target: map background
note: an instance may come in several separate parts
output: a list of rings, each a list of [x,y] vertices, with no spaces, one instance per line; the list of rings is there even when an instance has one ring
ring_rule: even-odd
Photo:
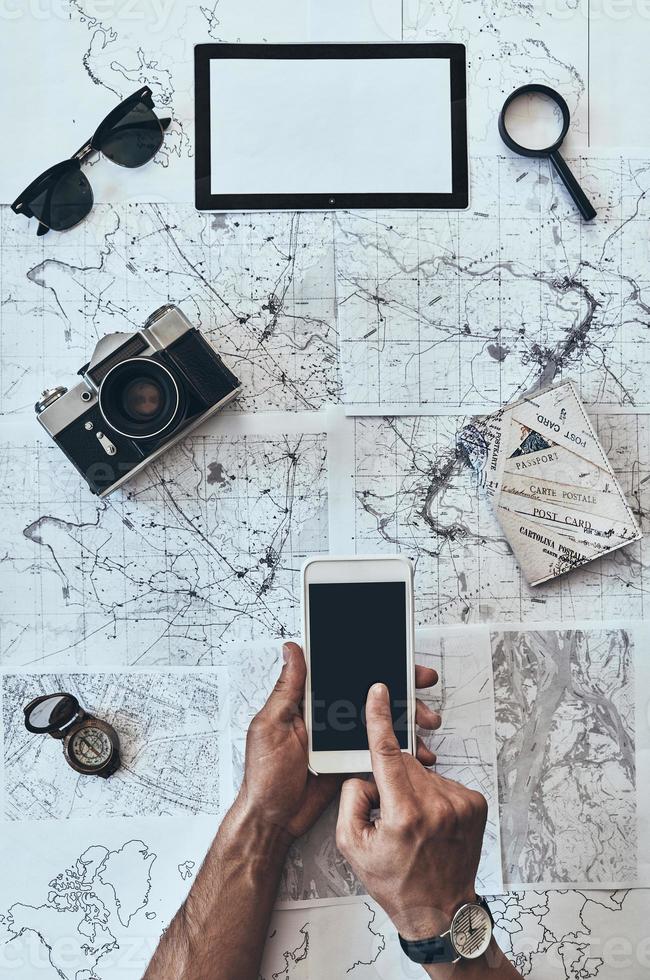
[[[4,792],[4,819],[13,821],[105,817],[132,817],[206,814],[221,818],[232,799],[232,787],[229,690],[227,671],[224,667],[201,671],[186,669],[42,674],[26,673],[1,673],[2,701]],[[23,706],[36,697],[58,691],[71,692],[86,712],[111,724],[119,735],[121,767],[109,780],[86,779],[64,764],[62,743],[45,735],[33,735],[24,728]]]
[[[71,378],[100,334],[115,327],[130,329],[170,294],[187,304],[188,315],[219,327],[230,357],[244,350],[239,366],[253,392],[248,408],[315,408],[336,397],[339,383],[335,361],[338,307],[332,266],[326,258],[299,270],[309,289],[297,288],[286,246],[275,261],[287,270],[275,289],[273,245],[258,238],[232,278],[236,282],[252,256],[264,273],[259,294],[248,270],[250,307],[245,297],[227,308],[219,298],[195,302],[202,278],[191,271],[207,251],[203,230],[219,241],[219,220],[175,210],[168,202],[185,198],[191,184],[189,38],[285,40],[311,30],[288,3],[256,3],[254,16],[242,15],[239,0],[224,0],[201,8],[198,4],[174,5],[176,18],[155,30],[149,7],[142,18],[129,21],[116,4],[105,17],[92,15],[88,5],[68,0],[37,24],[27,16],[0,33],[3,69],[21,80],[25,100],[52,124],[46,129],[33,127],[20,99],[14,101],[29,129],[11,126],[22,153],[2,155],[11,170],[3,175],[1,199],[10,200],[25,182],[25,160],[35,174],[82,143],[103,113],[145,79],[152,83],[157,107],[173,105],[179,119],[166,141],[167,151],[156,165],[127,175],[103,162],[90,170],[98,199],[132,202],[132,212],[146,217],[116,223],[114,210],[99,208],[74,234],[37,241],[27,222],[16,222],[16,236],[6,230],[14,216],[1,208],[0,404],[3,440],[23,441],[23,456],[9,456],[3,482],[3,525],[20,536],[30,516],[12,514],[26,498],[34,520],[45,516],[52,502],[43,486],[52,479],[65,501],[80,491],[75,474],[61,466],[51,478],[41,473],[22,486],[23,461],[34,443],[32,406],[39,388]],[[495,139],[493,117],[504,95],[533,72],[567,94],[573,114],[571,141],[575,148],[587,141],[589,107],[595,134],[600,113],[647,144],[647,114],[616,110],[634,102],[603,91],[588,99],[586,11],[591,10],[591,40],[609,38],[591,60],[591,87],[601,65],[608,89],[619,92],[624,71],[609,72],[625,49],[627,69],[635,59],[634,39],[642,43],[647,31],[632,18],[598,17],[595,4],[487,3],[482,0],[453,4],[406,3],[405,38],[466,40],[472,51],[470,129],[473,135]],[[534,974],[547,977],[552,955],[559,960],[558,977],[617,976],[638,980],[639,970],[647,971],[647,892],[587,898],[587,913],[580,912],[584,895],[554,892],[541,898],[533,914],[525,911],[529,896],[512,898],[513,944],[528,942],[539,952],[525,954]],[[365,903],[344,914],[319,910],[316,929],[306,930],[302,914],[282,913],[275,920],[291,924],[280,931],[282,947],[263,970],[264,977],[303,978],[309,965],[314,975],[347,976],[350,966],[361,977],[409,976],[407,963],[390,959],[390,942],[377,960],[382,932]],[[510,575],[494,597],[481,581],[482,613],[504,612],[515,618],[543,618],[549,610],[571,619],[593,601],[601,616],[614,615],[617,609],[638,619],[645,610],[643,564],[631,551],[642,588],[630,585],[630,568],[610,565],[611,578],[599,567],[575,600],[572,584],[563,585],[548,605],[535,605]],[[445,600],[468,617],[476,612],[476,595],[469,598],[449,557],[455,525],[453,518],[436,533],[451,588],[441,590]],[[642,514],[647,448],[643,439],[624,455],[630,476],[628,486]],[[27,591],[40,560],[17,563],[9,553],[3,582]],[[605,966],[598,959],[582,960],[606,933],[617,935],[633,952],[607,956]],[[616,456],[630,426],[644,427],[638,417],[635,422],[611,420],[607,450]],[[186,622],[178,638],[171,629],[163,660],[179,645],[192,655],[197,645]],[[428,461],[428,487],[436,500],[446,454]],[[67,623],[59,642],[36,650],[38,658],[63,648],[78,627],[78,619]],[[75,577],[97,562],[96,553],[73,548]],[[228,282],[234,249],[224,263],[209,266],[210,281]],[[193,244],[189,264],[178,252],[172,238]],[[331,950],[340,944],[352,955],[340,963],[331,961]],[[253,309],[249,336],[236,313]],[[313,308],[308,322],[295,315],[307,299]],[[280,354],[280,371],[264,349],[268,330],[269,347]],[[134,203],[153,199],[167,201],[161,211]],[[130,631],[124,639],[141,651],[143,639]],[[422,483],[412,486],[411,506],[418,507]],[[75,71],[58,71],[61,51]],[[17,652],[5,629],[1,649]],[[578,353],[591,372],[589,344]],[[147,211],[153,212],[159,231],[147,229]],[[450,515],[463,500],[460,494],[450,501]],[[572,323],[571,309],[564,309],[560,322]],[[497,569],[504,553],[496,548],[492,558]],[[96,503],[88,498],[92,532]],[[282,299],[282,310],[276,319],[274,295]],[[506,246],[514,252],[521,246],[515,236]],[[638,62],[645,80],[646,51]],[[70,82],[67,91],[58,83],[66,73]],[[153,262],[140,260],[150,245]],[[641,344],[629,356],[643,358]],[[92,657],[96,649],[91,641],[85,656]],[[122,574],[111,568],[109,582]],[[427,605],[438,615],[437,599]],[[428,557],[419,545],[419,563]],[[599,129],[611,138],[610,124]],[[314,350],[311,378],[308,354]],[[133,234],[139,248],[128,248]],[[285,384],[284,363],[292,380]],[[200,630],[199,648],[207,650]],[[283,231],[283,245],[293,239]],[[234,222],[223,220],[226,233]]]
[[[5,527],[5,567],[14,571],[1,577],[0,592],[5,612],[0,630],[0,659],[4,665],[71,664],[104,666],[111,663],[152,664],[199,664],[224,662],[229,639],[251,637],[260,630],[279,637],[297,632],[300,564],[306,555],[328,550],[326,438],[316,432],[226,435],[208,427],[205,435],[194,434],[131,482],[127,492],[102,501],[92,497],[54,443],[28,441],[4,448],[0,469]]]

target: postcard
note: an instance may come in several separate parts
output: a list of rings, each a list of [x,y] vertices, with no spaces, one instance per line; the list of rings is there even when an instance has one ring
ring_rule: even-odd
[[[538,585],[639,539],[641,532],[572,382],[566,381],[503,408],[491,416],[475,419],[463,429],[458,438],[459,449],[479,476],[480,484],[492,499],[499,522],[529,584]]]

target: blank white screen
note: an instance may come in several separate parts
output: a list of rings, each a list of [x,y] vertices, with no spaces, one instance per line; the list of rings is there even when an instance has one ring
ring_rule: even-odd
[[[447,59],[391,58],[385,59],[307,59],[303,60],[219,59],[211,60],[210,90],[211,110],[211,188],[213,194],[451,193],[452,185],[450,63]]]

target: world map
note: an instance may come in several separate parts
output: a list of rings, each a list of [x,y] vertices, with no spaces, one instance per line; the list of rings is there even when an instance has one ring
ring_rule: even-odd
[[[143,840],[133,838],[114,845],[88,844],[70,863],[48,878],[43,874],[39,892],[13,902],[0,916],[0,940],[6,960],[19,965],[21,979],[109,980],[117,969],[132,977],[140,976],[163,925],[162,896],[165,891],[167,908],[179,902],[196,872],[191,859],[173,865],[173,857],[180,849],[170,845],[170,839],[156,851]],[[563,891],[516,891],[489,899],[499,941],[523,976],[571,980],[603,976],[602,967],[615,950],[617,966],[624,980],[638,978],[639,965],[647,964],[650,951],[643,943],[643,892]],[[323,977],[322,963],[327,961],[329,977],[355,976],[358,980],[384,980],[407,975],[392,926],[372,900],[366,899],[355,905],[277,912],[260,976],[262,980],[306,980]],[[155,872],[162,862],[166,865],[164,882]],[[623,921],[628,939],[621,948]]]
[[[91,846],[81,853],[73,865],[60,872],[49,882],[44,900],[41,904],[13,903],[2,917],[1,924],[11,938],[18,938],[30,931],[43,946],[55,975],[76,980],[95,976],[101,960],[120,948],[120,939],[131,925],[132,921],[148,904],[151,887],[151,870],[156,857],[142,840],[131,840],[115,851],[100,845]],[[74,937],[75,948],[58,949],[59,936]]]

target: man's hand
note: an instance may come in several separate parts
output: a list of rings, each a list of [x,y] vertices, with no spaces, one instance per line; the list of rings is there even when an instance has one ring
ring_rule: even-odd
[[[285,664],[275,689],[251,725],[247,742],[245,776],[238,799],[225,818],[185,902],[164,934],[146,974],[146,980],[207,980],[254,980],[258,977],[263,947],[289,843],[309,828],[332,799],[339,784],[339,777],[315,776],[308,771],[308,738],[301,711],[306,672],[302,651],[296,644],[286,644],[283,651]],[[421,727],[432,729],[440,725],[439,716],[419,703],[415,719]],[[431,686],[438,679],[434,671],[416,667],[416,684],[421,687]],[[432,764],[435,758],[420,742],[417,756],[426,764]],[[408,764],[421,768],[412,757]],[[369,727],[376,725],[372,711]]]
[[[308,770],[308,745],[306,729],[302,713],[306,668],[303,651],[296,643],[286,643],[283,647],[284,666],[272,692],[264,706],[251,722],[247,736],[244,778],[237,803],[250,812],[254,812],[273,825],[290,841],[302,835],[312,826],[334,797],[340,785],[340,779],[335,776],[321,776],[317,778]]]
[[[249,729],[246,747],[245,776],[236,806],[245,812],[253,814],[271,824],[290,841],[304,834],[312,826],[334,797],[341,783],[341,777],[330,775],[314,776],[308,769],[308,738],[301,707],[304,693],[306,667],[303,652],[296,643],[288,643],[283,646],[284,666],[274,689],[265,705],[253,720]],[[426,729],[437,729],[441,723],[440,716],[418,701],[416,716],[417,724]],[[435,671],[422,667],[416,667],[416,683],[419,688],[432,686],[438,680]],[[435,757],[418,738],[418,757],[426,766],[435,763]]]
[[[416,759],[402,752],[393,731],[388,692],[384,684],[371,687],[367,702],[367,726],[374,776],[373,780],[349,779],[343,785],[337,830],[337,845],[370,893],[385,910],[403,936],[410,940],[428,938],[447,930],[457,907],[476,898],[475,883],[487,813],[487,804],[482,795],[425,769]],[[381,817],[373,823],[370,812],[380,806]]]

